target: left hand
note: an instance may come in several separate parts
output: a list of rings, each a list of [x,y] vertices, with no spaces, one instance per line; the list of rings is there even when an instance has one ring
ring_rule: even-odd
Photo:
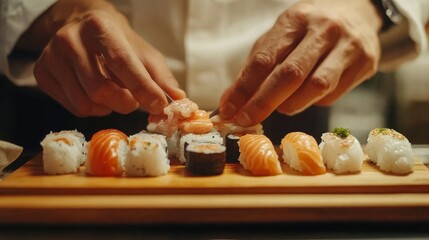
[[[313,104],[324,106],[332,104],[341,96],[376,73],[380,57],[380,50],[378,34],[382,24],[381,18],[370,0],[345,1],[341,0],[317,0],[313,1],[301,1],[284,12],[270,30],[258,39],[251,52],[247,62],[233,85],[225,91],[222,97],[219,108],[221,116],[228,119],[234,119],[239,125],[248,126],[261,122],[275,110],[285,114],[292,115],[300,112]]]

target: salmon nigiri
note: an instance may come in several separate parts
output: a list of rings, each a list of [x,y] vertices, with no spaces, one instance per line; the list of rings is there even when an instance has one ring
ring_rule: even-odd
[[[283,152],[283,160],[292,168],[306,175],[316,175],[325,173],[326,169],[322,159],[321,153],[317,143],[315,139],[311,136],[302,132],[290,132],[282,139],[280,147]]]
[[[238,144],[240,153],[239,160],[245,169],[249,170],[252,174],[261,176],[268,175],[277,175],[282,173],[282,171],[278,156],[271,141],[267,137],[263,135],[251,134],[247,134],[239,138]]]
[[[122,173],[122,162],[120,146],[121,144],[126,145],[128,137],[122,132],[118,130],[114,129],[106,129],[98,132],[93,135],[91,140],[88,144],[87,157],[85,168],[86,173],[90,175],[99,176],[120,176]]]

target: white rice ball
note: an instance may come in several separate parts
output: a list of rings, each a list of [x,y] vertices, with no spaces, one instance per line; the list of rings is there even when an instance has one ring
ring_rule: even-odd
[[[46,136],[41,143],[41,145],[43,148],[43,159],[44,169],[45,173],[50,174],[64,174],[73,173],[77,172],[80,166],[85,162],[86,156],[86,142],[83,134],[75,130],[71,131],[52,132],[47,135]]]
[[[371,162],[373,162],[382,170],[386,172],[391,172],[397,174],[405,174],[409,173],[413,171],[415,157],[411,144],[406,137],[396,131],[392,129],[382,128],[377,128],[372,130],[369,134],[366,147],[367,153]]]
[[[329,132],[322,135],[322,141],[319,146],[320,148],[323,160],[328,169],[332,169],[337,173],[357,172],[361,171],[362,165],[365,159],[365,155],[359,142],[353,135],[349,135],[344,138],[339,137],[334,133]]]
[[[170,162],[168,158],[167,148],[167,144],[165,136],[157,134],[139,133],[129,137],[129,150],[126,155],[124,167],[127,175],[130,176],[159,176],[167,174],[170,168]]]

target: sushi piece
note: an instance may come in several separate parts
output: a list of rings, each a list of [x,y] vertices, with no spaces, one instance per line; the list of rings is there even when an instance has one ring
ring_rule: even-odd
[[[172,136],[174,133],[179,132],[187,133],[202,134],[210,132],[213,128],[213,124],[209,118],[209,113],[203,110],[199,110],[197,104],[193,102],[187,98],[183,98],[185,99],[176,100],[171,103],[163,109],[163,114],[157,115],[153,115],[149,116],[149,123],[147,129],[152,132],[159,133],[164,135],[168,138]]]
[[[129,150],[127,153],[124,166],[125,170],[127,176],[159,176],[167,174],[170,168],[170,162],[168,158],[167,148],[167,144],[165,136],[157,134],[139,133],[129,137]]]
[[[415,156],[410,143],[406,137],[393,129],[385,128],[377,128],[370,131],[367,141],[366,150],[370,161],[376,164],[382,171],[389,172],[396,174],[407,174],[413,171]]]
[[[87,155],[87,160],[85,166],[85,172],[90,175],[97,176],[121,176],[123,169],[123,164],[126,154],[128,146],[127,142],[128,138],[124,133],[118,130],[114,129],[106,129],[98,132],[93,135],[92,138],[88,144]]]
[[[271,141],[267,137],[263,135],[253,134],[247,134],[239,138],[238,142],[240,154],[239,161],[244,168],[248,170],[254,175],[260,176],[275,175],[282,174],[282,171],[278,156]]]
[[[183,135],[180,139],[178,149],[178,158],[181,163],[185,163],[186,161],[186,155],[185,153],[187,145],[191,143],[213,143],[221,145],[223,145],[223,139],[217,131],[214,130],[209,133],[203,134],[195,134],[191,133]]]
[[[238,144],[241,134],[229,134],[225,137],[226,151],[226,162],[229,163],[239,163],[239,161],[238,159],[240,154]]]
[[[209,143],[190,143],[186,148],[187,157],[186,166],[187,171],[195,175],[202,175],[207,176],[214,175],[218,175],[223,173],[225,165],[225,156],[226,150],[225,146],[219,144]]]
[[[311,136],[302,132],[290,132],[282,139],[280,147],[283,152],[283,160],[292,168],[306,175],[316,175],[325,173],[326,171],[318,145],[315,139]]]
[[[253,126],[247,127],[243,127],[238,125],[234,122],[231,120],[227,120],[222,118],[218,115],[217,115],[209,119],[213,122],[214,129],[215,128],[220,133],[222,137],[226,137],[229,134],[239,134],[243,135],[248,134],[262,134],[264,133],[262,124],[257,124]]]
[[[222,119],[218,114],[213,117],[209,119],[213,122],[214,127],[221,135],[225,139],[226,149],[226,161],[229,163],[239,163],[238,158],[240,154],[238,145],[238,141],[240,137],[246,134],[263,134],[263,128],[262,124],[257,124],[253,126],[247,127],[243,127],[238,125],[231,120]]]
[[[336,128],[331,132],[322,134],[322,141],[319,146],[322,156],[323,161],[326,165],[328,169],[332,169],[336,173],[340,174],[350,172],[357,172],[361,171],[362,165],[366,157],[358,140],[354,136],[350,134],[350,130],[343,128]]]
[[[78,131],[74,130],[75,131],[68,131],[52,132],[46,135],[44,139],[42,140],[41,145],[43,148],[43,164],[45,173],[54,175],[57,174],[65,174],[74,173],[78,172],[80,166],[84,163],[86,155],[86,143],[84,135]]]
[[[0,171],[1,171],[8,165],[17,159],[21,154],[23,150],[23,147],[16,145],[15,144],[0,140]]]

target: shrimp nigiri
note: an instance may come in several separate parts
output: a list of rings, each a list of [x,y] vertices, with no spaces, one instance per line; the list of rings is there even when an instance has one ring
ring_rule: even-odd
[[[122,174],[123,166],[123,160],[121,150],[121,146],[127,146],[128,137],[122,132],[118,130],[114,129],[106,129],[98,132],[93,135],[91,140],[88,144],[87,156],[87,160],[85,166],[85,170],[87,174],[97,176],[119,176]]]
[[[149,118],[149,125],[146,127],[149,131],[163,134],[169,138],[173,136],[178,130],[188,133],[202,134],[210,132],[213,128],[213,123],[209,119],[209,113],[203,110],[199,110],[197,104],[193,102],[187,98],[183,98],[185,99],[175,100],[171,104],[164,108],[163,114],[159,115],[151,115]]]
[[[263,135],[251,134],[247,134],[239,138],[238,144],[240,153],[239,160],[245,169],[249,170],[252,174],[261,176],[268,175],[277,175],[282,173],[282,169],[279,160],[278,156],[271,141],[267,137]]]
[[[283,152],[283,160],[292,168],[306,175],[316,175],[325,173],[326,169],[322,159],[321,153],[315,138],[307,134],[300,132],[290,132],[282,139],[280,147]]]

